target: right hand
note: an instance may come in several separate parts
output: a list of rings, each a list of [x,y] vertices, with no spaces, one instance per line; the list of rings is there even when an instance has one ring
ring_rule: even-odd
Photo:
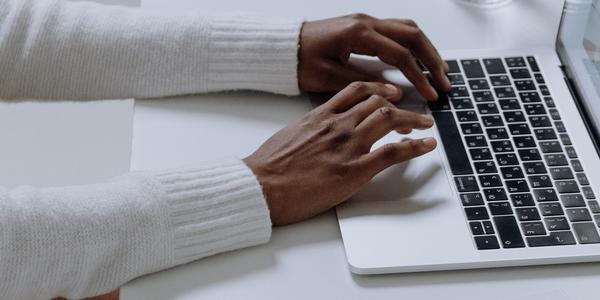
[[[398,109],[387,100],[397,98],[399,91],[395,86],[378,83],[354,82],[336,95],[331,100],[310,112],[301,119],[278,132],[264,143],[256,152],[244,159],[245,163],[250,167],[259,180],[269,207],[273,225],[283,225],[301,221],[321,213],[343,202],[357,192],[378,173],[391,166],[424,154],[433,150],[437,144],[434,138],[403,141],[387,144],[371,152],[372,144],[393,130],[403,133],[408,133],[413,129],[429,129],[433,124],[432,117]]]

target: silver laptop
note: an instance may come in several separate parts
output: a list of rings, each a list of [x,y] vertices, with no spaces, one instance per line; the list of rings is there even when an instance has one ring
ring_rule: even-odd
[[[586,4],[566,5],[555,49],[469,50],[442,53],[451,67],[449,76],[453,84],[452,91],[427,107],[417,101],[407,108],[432,114],[437,122],[434,129],[414,133],[411,137],[436,136],[440,144],[434,152],[387,170],[378,176],[363,190],[336,210],[347,257],[352,272],[362,274],[409,272],[600,261],[600,160],[598,151],[600,118],[600,0],[594,0]],[[382,144],[403,138],[396,133],[392,133],[377,143]],[[389,80],[400,80],[400,73],[388,72]]]

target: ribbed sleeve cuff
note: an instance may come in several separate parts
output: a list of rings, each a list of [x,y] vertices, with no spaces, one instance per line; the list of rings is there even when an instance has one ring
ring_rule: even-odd
[[[233,17],[223,17],[211,19],[207,68],[209,90],[228,90],[243,89],[267,91],[287,95],[298,95],[299,91],[297,74],[299,37],[302,24],[302,20],[290,19],[266,19],[250,18],[246,16],[237,18]]]
[[[231,160],[219,163],[201,165],[180,169],[156,172],[154,176],[167,194],[166,202],[169,209],[172,231],[174,235],[174,252],[176,265],[219,253],[268,242],[271,232],[271,224],[268,207],[262,193],[261,187],[251,170],[240,160]]]

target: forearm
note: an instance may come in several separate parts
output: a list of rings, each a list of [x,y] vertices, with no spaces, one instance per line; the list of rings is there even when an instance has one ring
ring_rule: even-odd
[[[106,293],[136,277],[217,253],[267,242],[271,228],[268,209],[259,185],[251,171],[239,159],[222,163],[156,172],[139,172],[122,176],[103,184],[72,187],[41,189],[26,187],[0,191],[0,295],[0,299],[46,299],[58,296],[78,298]]]
[[[295,20],[237,17],[223,18],[205,17],[195,13],[172,13],[117,7],[110,7],[89,3],[73,3],[54,0],[43,1],[29,0],[0,0],[0,97],[10,99],[28,98],[39,99],[78,99],[145,98],[240,89],[260,90],[291,95],[298,93],[297,74],[297,50],[301,21]]]

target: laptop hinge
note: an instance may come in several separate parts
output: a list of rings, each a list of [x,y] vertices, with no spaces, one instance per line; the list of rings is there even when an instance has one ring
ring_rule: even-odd
[[[600,133],[596,127],[591,124],[593,124],[592,119],[586,109],[584,109],[582,99],[575,87],[575,85],[570,77],[566,68],[563,64],[559,67],[563,73],[563,77],[568,88],[570,93],[574,99],[578,110],[584,122],[586,128],[591,138],[597,153],[600,157],[600,144],[598,140],[600,137]]]

